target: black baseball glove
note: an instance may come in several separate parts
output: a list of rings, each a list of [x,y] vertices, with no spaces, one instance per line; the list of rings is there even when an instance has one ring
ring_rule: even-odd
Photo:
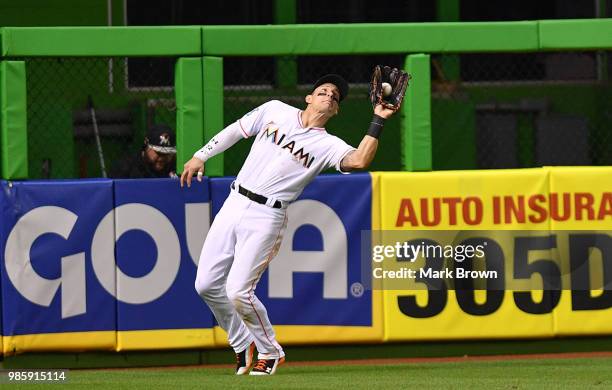
[[[377,65],[374,69],[370,85],[369,96],[373,107],[380,104],[387,108],[398,110],[401,106],[409,80],[411,79],[411,75],[399,69],[386,66]],[[391,87],[391,92],[385,97],[384,94],[382,83],[389,83]]]

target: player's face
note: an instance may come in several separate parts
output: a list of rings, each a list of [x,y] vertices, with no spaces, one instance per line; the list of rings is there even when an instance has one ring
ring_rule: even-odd
[[[338,88],[333,84],[329,83],[325,83],[318,87],[312,92],[311,96],[312,96],[310,104],[311,104],[320,111],[325,112],[329,112],[333,115],[337,114],[339,107],[339,98],[340,96]]]

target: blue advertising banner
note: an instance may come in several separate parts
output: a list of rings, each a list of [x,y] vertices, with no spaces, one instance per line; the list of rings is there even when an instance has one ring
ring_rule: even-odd
[[[372,291],[365,291],[360,282],[360,249],[361,231],[371,229],[372,186],[370,174],[365,173],[346,175],[320,175],[308,186],[300,197],[288,207],[288,225],[278,254],[262,277],[257,287],[256,294],[266,307],[272,323],[276,325],[311,325],[372,326]],[[211,186],[213,220],[228,195],[233,178],[212,178]]]
[[[195,274],[201,248],[210,225],[211,215],[217,213],[228,194],[232,179],[206,179],[182,190],[177,181],[170,179],[140,179],[136,180],[103,180],[2,182],[0,238],[3,344],[4,354],[27,351],[50,350],[196,348],[221,344],[213,330],[214,317],[194,289]],[[341,328],[346,341],[381,338],[379,330],[373,331],[372,294],[360,285],[360,232],[371,228],[372,181],[368,173],[347,176],[329,175],[318,177],[288,209],[289,222],[279,253],[258,285],[257,294],[268,308],[272,322],[281,328],[280,339],[291,332],[290,342],[306,342],[303,327],[316,326],[320,337],[311,340],[334,340]]]
[[[2,272],[2,296],[3,340],[5,353],[28,349],[44,348],[45,342],[20,339],[19,335],[66,332],[96,331],[111,331],[99,335],[94,342],[94,347],[111,349],[115,347],[116,305],[113,291],[109,294],[100,284],[91,266],[92,244],[97,241],[99,246],[112,246],[112,241],[97,229],[99,221],[107,215],[112,215],[113,205],[112,180],[81,180],[77,181],[54,181],[0,182],[3,192],[1,241],[4,245],[1,252]],[[82,347],[83,339],[69,341],[69,345],[76,348]]]
[[[115,180],[115,200],[117,276],[118,317],[117,330],[175,329],[190,328],[212,328],[213,320],[211,312],[195,291],[194,286],[196,267],[202,245],[208,230],[210,214],[210,200],[207,178],[202,183],[194,182],[191,187],[181,189],[177,180],[164,179]]]
[[[178,181],[169,179],[105,180],[2,182],[2,284],[3,343],[5,354],[28,350],[111,349],[121,350],[130,349],[197,347],[213,345],[213,316],[194,290],[195,270],[202,244],[210,223],[210,199],[208,182],[196,183],[189,189],[180,189]]]

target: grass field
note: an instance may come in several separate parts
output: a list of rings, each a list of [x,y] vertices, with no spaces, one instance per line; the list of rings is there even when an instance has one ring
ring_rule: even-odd
[[[571,388],[580,389],[595,388],[599,389],[612,388],[612,357],[561,359],[532,359],[487,361],[427,362],[400,364],[302,365],[298,363],[281,366],[274,377],[234,377],[231,368],[210,368],[198,367],[176,368],[89,370],[70,370],[67,387],[77,389],[229,389],[268,389],[272,388],[299,389],[392,389],[415,388],[495,389],[558,389]],[[16,384],[9,387],[14,389],[29,388],[40,388],[39,384]]]

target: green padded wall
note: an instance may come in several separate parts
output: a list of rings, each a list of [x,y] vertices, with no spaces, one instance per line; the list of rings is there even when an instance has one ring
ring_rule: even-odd
[[[405,68],[413,77],[407,90],[406,101],[402,106],[403,129],[402,138],[402,158],[404,170],[413,171],[432,170],[431,141],[431,92],[430,59],[429,54],[414,54],[406,57],[406,63]]]
[[[608,49],[612,48],[612,19],[582,19],[580,20],[548,20],[539,22],[539,48],[546,50],[571,49]]]
[[[181,58],[177,61],[175,71],[175,92],[177,112],[176,121],[177,151],[177,172],[182,172],[183,164],[190,159],[193,154],[203,143],[204,137],[203,98],[202,59],[198,58]]]
[[[331,24],[244,26],[203,26],[203,51],[205,55],[223,56],[228,55],[266,55],[341,54],[435,52],[488,51],[532,51],[538,49],[538,21],[527,22],[445,23]],[[393,37],[393,39],[381,39],[381,37]]]
[[[207,142],[223,128],[223,115],[224,111],[223,106],[223,59],[216,57],[204,57],[202,62],[203,78],[203,99],[204,121],[204,142]],[[206,162],[206,176],[224,176],[224,167],[223,154],[219,154]]]
[[[0,146],[2,179],[20,179],[27,178],[28,174],[27,126],[26,75],[24,61],[0,61]]]
[[[131,26],[129,27],[59,27],[55,28],[41,27],[5,28],[2,37],[2,55],[11,57],[20,56],[162,56],[199,55],[201,51],[201,40],[200,27],[194,26],[173,26],[147,27]]]

